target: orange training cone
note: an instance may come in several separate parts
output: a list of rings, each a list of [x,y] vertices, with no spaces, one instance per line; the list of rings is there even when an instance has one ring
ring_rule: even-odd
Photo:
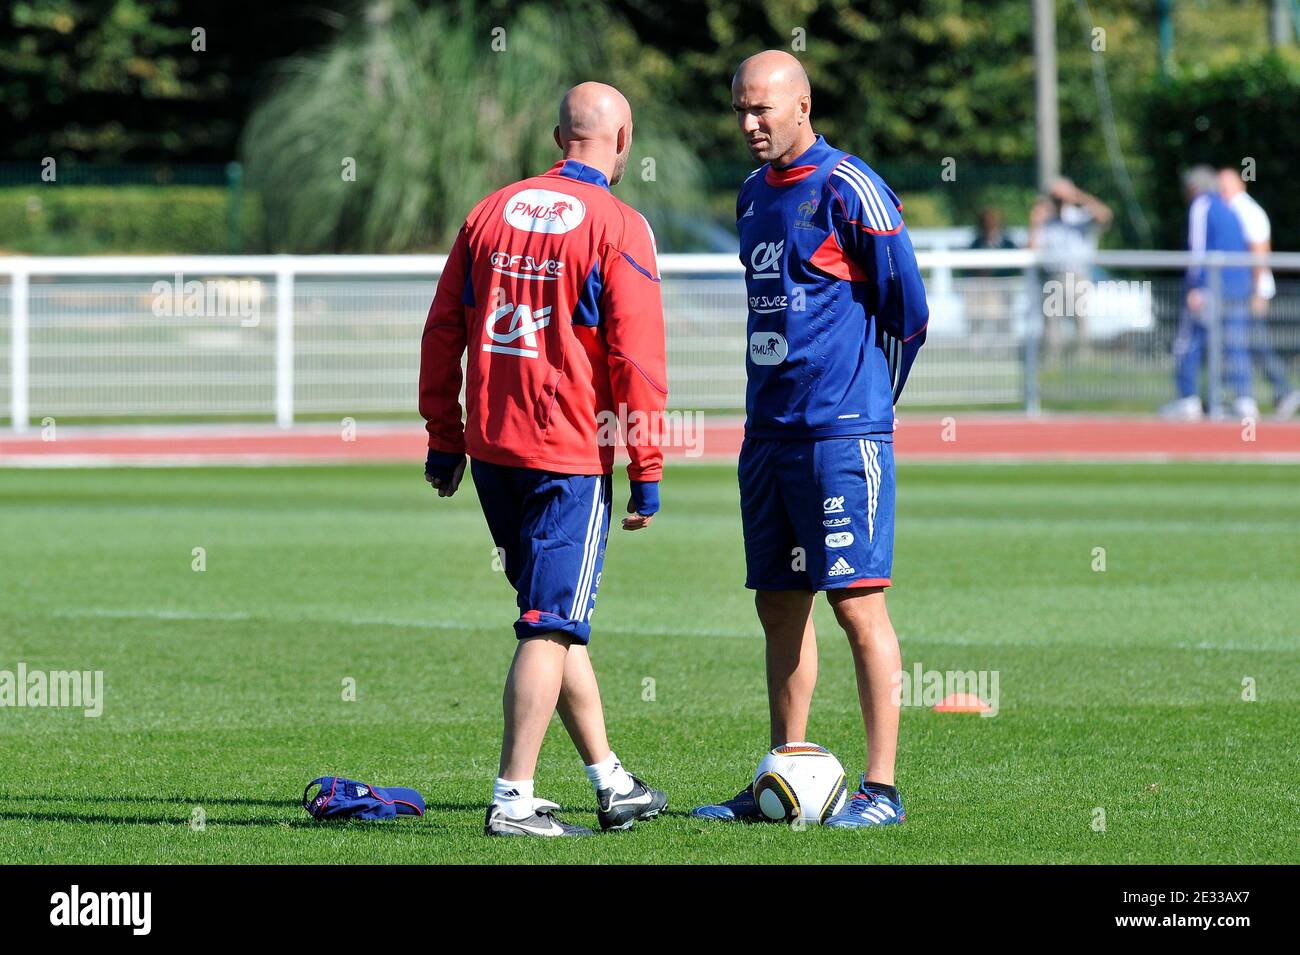
[[[991,707],[976,694],[955,693],[949,695],[941,702],[933,707],[933,712],[942,713],[983,713],[991,711]]]

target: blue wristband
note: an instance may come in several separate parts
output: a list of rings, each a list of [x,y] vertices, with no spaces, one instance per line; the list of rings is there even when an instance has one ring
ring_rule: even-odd
[[[649,516],[658,512],[660,508],[659,481],[645,482],[632,480],[631,485],[631,496],[635,512],[643,516]]]
[[[447,452],[429,450],[426,457],[425,474],[431,480],[439,480],[445,484],[451,481],[455,470],[464,459],[464,455]]]

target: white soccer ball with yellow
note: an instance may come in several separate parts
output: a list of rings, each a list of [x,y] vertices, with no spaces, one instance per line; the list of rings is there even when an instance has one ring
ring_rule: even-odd
[[[759,810],[767,820],[791,823],[820,824],[843,807],[846,797],[846,779],[843,767],[834,755],[821,746],[806,742],[786,743],[770,751],[759,764],[753,783],[753,794]]]

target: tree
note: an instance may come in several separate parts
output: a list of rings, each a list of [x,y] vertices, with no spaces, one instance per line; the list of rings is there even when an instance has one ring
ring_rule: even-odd
[[[225,162],[233,158],[235,143],[266,63],[329,37],[329,16],[351,5],[351,0],[314,0],[309,13],[298,7],[285,11],[259,0],[17,0],[0,10],[0,97],[7,108],[0,112],[0,141],[10,160],[37,160],[43,157],[86,162]]]
[[[294,58],[282,66],[280,83],[253,113],[241,145],[251,186],[261,191],[272,247],[296,251],[393,251],[448,246],[470,208],[482,197],[505,183],[542,172],[559,158],[552,136],[560,95],[581,78],[602,77],[627,91],[636,111],[633,153],[619,196],[642,210],[670,247],[682,222],[702,206],[699,163],[653,102],[641,101],[625,78],[634,72],[637,43],[624,24],[605,12],[600,23],[536,6],[521,6],[512,18],[494,24],[465,5],[453,12],[396,1],[376,5],[324,52]]]

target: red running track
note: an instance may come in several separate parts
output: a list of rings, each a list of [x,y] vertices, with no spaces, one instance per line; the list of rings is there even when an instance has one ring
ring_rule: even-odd
[[[897,456],[906,460],[1076,460],[1081,461],[1212,460],[1300,462],[1300,422],[1165,422],[1158,419],[1086,416],[1001,416],[957,414],[945,417],[907,417],[900,421],[896,435]],[[0,466],[183,466],[289,464],[391,461],[418,462],[424,454],[423,431],[418,424],[361,423],[348,441],[339,427],[314,425],[285,430],[263,425],[58,428],[52,436],[37,430],[20,436],[7,433],[0,438]],[[742,439],[742,423],[737,419],[704,417],[693,442],[694,450],[678,447],[665,450],[670,461],[735,459]]]

